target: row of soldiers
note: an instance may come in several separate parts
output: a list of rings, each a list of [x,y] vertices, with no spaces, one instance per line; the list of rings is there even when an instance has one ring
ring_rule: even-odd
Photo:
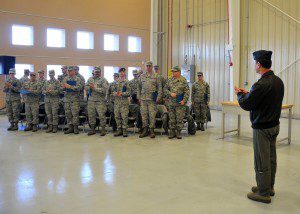
[[[118,73],[114,74],[114,80],[110,85],[105,78],[101,76],[101,68],[97,66],[93,70],[93,76],[85,82],[84,78],[80,75],[78,66],[62,66],[62,74],[56,79],[54,70],[49,70],[49,75],[50,79],[46,81],[43,70],[38,71],[38,80],[34,72],[29,73],[30,78],[28,78],[28,72],[26,69],[24,76],[19,80],[15,78],[15,69],[10,69],[9,76],[3,89],[6,94],[6,103],[8,119],[11,124],[8,130],[18,130],[18,125],[20,113],[21,98],[25,103],[25,112],[27,123],[25,131],[37,131],[39,106],[41,99],[45,101],[45,108],[47,116],[48,128],[46,132],[51,132],[56,133],[58,126],[58,111],[60,99],[63,99],[64,106],[68,127],[64,134],[78,134],[79,116],[80,103],[84,98],[84,90],[88,98],[88,117],[91,130],[87,135],[94,135],[96,126],[96,115],[98,115],[100,122],[100,136],[106,135],[106,118],[105,114],[108,108],[108,103],[113,105],[114,118],[116,122],[117,130],[114,136],[120,136],[127,137],[129,107],[130,103],[135,105],[134,115],[140,125],[140,138],[148,136],[155,138],[154,130],[155,126],[157,112],[161,112],[161,115],[168,115],[169,119],[169,139],[176,138],[181,139],[181,131],[184,125],[183,121],[187,104],[190,96],[190,89],[187,80],[181,74],[180,68],[176,66],[172,68],[172,77],[168,79],[164,78],[160,73],[158,66],[153,66],[153,62],[149,61],[146,64],[146,72],[140,73],[136,70],[133,71],[134,80],[128,81],[126,78],[126,68],[120,68]],[[193,84],[191,96],[192,105],[196,115],[197,129],[204,130],[204,124],[206,121],[206,111],[210,95],[209,86],[203,79],[203,73],[198,71],[198,81]]]

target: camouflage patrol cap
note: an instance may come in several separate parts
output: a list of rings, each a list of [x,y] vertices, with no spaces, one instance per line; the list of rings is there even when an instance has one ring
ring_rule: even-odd
[[[45,71],[43,70],[38,70],[38,73],[45,73]]]
[[[63,70],[67,70],[68,68],[69,67],[65,65],[60,68]]]
[[[24,69],[24,74],[29,74],[30,72],[30,70],[28,69]]]
[[[197,76],[203,76],[203,72],[197,72]]]
[[[36,76],[36,73],[34,72],[30,72],[30,76]]]
[[[93,70],[94,73],[98,72],[96,73],[101,72],[101,67],[99,66],[95,66]]]
[[[10,68],[9,70],[9,74],[15,74],[16,72],[15,68]]]
[[[156,65],[152,67],[155,69],[153,70],[158,70],[160,68],[158,67],[160,66]]]
[[[114,73],[113,77],[114,76],[115,77],[119,77],[119,73]]]
[[[49,70],[48,72],[50,76],[53,75],[54,77],[55,74],[55,70]]]
[[[145,65],[148,66],[153,66],[153,62],[151,61],[147,61]]]
[[[179,66],[175,66],[173,67],[172,68],[172,72],[182,71],[181,70]]]
[[[73,66],[68,66],[68,71],[75,71],[75,67]]]
[[[136,69],[132,71],[132,73],[133,75],[137,75],[138,73],[138,69],[137,71]]]
[[[79,66],[73,66],[75,71],[79,71]]]

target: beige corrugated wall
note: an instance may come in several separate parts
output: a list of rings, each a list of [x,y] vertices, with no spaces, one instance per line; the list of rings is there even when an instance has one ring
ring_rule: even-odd
[[[220,107],[221,102],[229,100],[229,58],[226,50],[228,34],[227,0],[164,0],[164,38],[162,44],[165,49],[172,48],[172,65],[181,65],[185,63],[185,55],[187,55],[187,64],[193,64],[193,55],[195,58],[196,70],[205,72],[205,78],[209,83],[211,87],[211,106]],[[273,69],[277,74],[300,57],[300,43],[299,24],[261,0],[241,0],[241,60],[240,83],[242,87],[246,81],[249,84],[245,86],[248,90],[258,77],[255,72],[253,65],[252,52],[259,49],[268,49],[274,51],[273,60]],[[294,112],[295,116],[300,115],[300,104],[299,97],[300,93],[299,76],[300,61],[298,61],[279,74],[286,86],[285,98],[284,102],[295,104]],[[268,2],[274,5],[296,19],[300,20],[300,0],[268,0]],[[167,67],[167,50],[164,50],[164,58],[162,67],[166,70],[171,68],[170,56],[169,63]],[[170,26],[168,29],[168,7],[169,9],[169,24],[172,25],[172,35],[168,37],[168,32],[171,33]],[[193,25],[192,29],[187,27],[188,24]],[[172,37],[172,46],[170,46],[171,40]]]

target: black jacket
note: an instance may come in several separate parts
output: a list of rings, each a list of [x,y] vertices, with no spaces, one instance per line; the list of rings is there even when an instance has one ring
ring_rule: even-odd
[[[247,111],[250,111],[250,118],[252,125],[252,129],[266,129],[274,127],[280,124],[279,120],[281,113],[282,103],[284,95],[284,85],[281,79],[275,75],[273,71],[269,71],[262,76],[252,87],[249,93],[246,94],[238,93],[238,101],[241,108]]]

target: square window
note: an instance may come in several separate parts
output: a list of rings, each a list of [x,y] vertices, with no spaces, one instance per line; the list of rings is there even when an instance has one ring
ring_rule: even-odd
[[[139,70],[142,68],[138,67],[128,67],[128,79],[129,81],[133,79],[134,78],[133,75],[133,70]]]
[[[47,47],[52,47],[61,48],[65,47],[65,30],[63,29],[48,28],[47,31]]]
[[[141,38],[139,37],[129,36],[128,39],[128,52],[132,52],[139,53],[141,52]]]
[[[62,71],[61,69],[62,65],[47,65],[47,73],[46,71],[47,75],[47,79],[49,80],[50,78],[48,74],[49,69],[50,70],[54,70],[55,72],[55,78],[57,79],[59,75],[62,75]]]
[[[24,75],[24,71],[25,69],[29,69],[32,73],[34,70],[34,66],[30,64],[15,64],[16,73],[15,77],[19,79],[23,77]]]
[[[13,25],[12,28],[12,44],[15,45],[33,46],[33,42],[34,38],[33,33],[33,28],[32,26],[18,25]]]
[[[119,69],[119,67],[108,66],[104,66],[104,78],[106,78],[106,80],[110,83],[112,83],[114,80],[113,76],[115,72],[116,73],[117,73]]]
[[[91,66],[79,66],[79,72],[84,78],[86,82],[91,76],[92,78],[93,67]]]
[[[109,51],[119,51],[119,35],[109,34],[105,34],[104,37],[104,50]]]
[[[94,34],[91,32],[82,31],[78,31],[77,34],[77,48],[80,49],[94,49]]]

